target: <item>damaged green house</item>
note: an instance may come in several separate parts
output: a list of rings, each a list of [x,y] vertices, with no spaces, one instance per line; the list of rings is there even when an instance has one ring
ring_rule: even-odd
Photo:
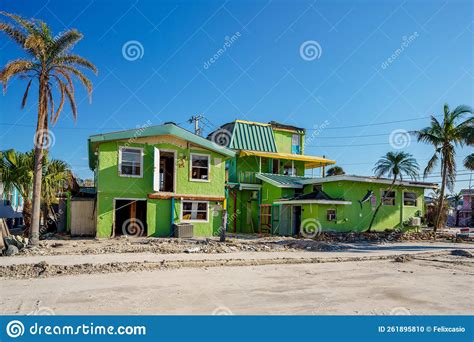
[[[227,162],[228,174],[227,189],[228,231],[238,233],[256,233],[286,235],[309,234],[318,230],[343,231],[363,231],[367,229],[375,208],[385,196],[383,205],[371,229],[378,230],[411,226],[419,226],[425,209],[424,202],[424,190],[428,188],[436,188],[436,184],[430,183],[405,181],[396,183],[394,190],[385,194],[392,180],[372,177],[350,176],[340,176],[324,177],[324,168],[336,162],[322,157],[304,155],[305,130],[297,127],[271,122],[267,124],[237,120],[222,126],[207,138],[221,144],[235,151],[235,156]],[[320,177],[313,177],[314,169],[319,169]]]
[[[168,237],[172,235],[172,227],[174,223],[192,223],[195,236],[211,236],[217,232],[222,222],[222,207],[225,197],[226,160],[233,157],[235,152],[192,133],[171,123],[162,125],[145,127],[136,129],[90,136],[88,141],[89,155],[89,167],[94,171],[97,194],[95,206],[96,216],[96,237],[112,237],[121,235],[152,236]]]

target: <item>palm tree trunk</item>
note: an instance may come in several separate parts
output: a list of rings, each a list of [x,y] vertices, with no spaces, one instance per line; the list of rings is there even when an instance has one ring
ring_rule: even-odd
[[[43,76],[40,77],[39,92],[38,119],[36,132],[34,142],[35,140],[34,154],[35,156],[34,165],[32,207],[32,221],[30,229],[30,244],[34,246],[39,244],[40,212],[41,214],[41,191],[42,173],[43,151],[43,135],[44,123],[47,118],[47,94],[46,90],[47,78]]]
[[[377,215],[377,214],[381,207],[383,203],[386,198],[386,195],[382,197],[380,203],[378,204],[370,222],[367,232],[370,232],[373,224]],[[396,175],[386,193],[387,194],[391,191],[392,191],[394,184],[396,180]]]
[[[434,232],[436,232],[438,228],[440,228],[442,213],[444,206],[444,199],[445,191],[447,176],[446,171],[447,173],[447,163],[445,162],[446,158],[442,158],[442,183],[440,191],[440,199],[438,204],[438,208],[437,215],[434,227]]]
[[[32,204],[30,199],[28,198],[24,198],[23,208],[22,210],[23,220],[25,225],[29,232],[29,229],[31,225],[31,216]]]

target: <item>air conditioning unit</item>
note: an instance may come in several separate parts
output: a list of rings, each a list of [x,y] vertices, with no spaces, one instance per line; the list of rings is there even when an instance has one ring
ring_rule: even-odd
[[[173,228],[174,232],[173,231],[173,236],[177,238],[192,238],[193,236],[193,225],[189,223],[179,223],[177,224],[173,224]]]
[[[409,220],[409,225],[413,227],[417,227],[421,226],[421,218],[419,217],[411,217]]]

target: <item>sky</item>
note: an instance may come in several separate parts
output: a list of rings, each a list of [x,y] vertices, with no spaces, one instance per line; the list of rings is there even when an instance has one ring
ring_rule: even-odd
[[[53,137],[50,152],[53,157],[65,160],[80,178],[91,178],[92,174],[88,167],[87,139],[90,135],[157,124],[172,121],[190,130],[193,126],[187,120],[194,115],[203,115],[202,126],[206,135],[224,123],[237,119],[264,122],[273,120],[307,129],[305,153],[334,159],[348,174],[372,175],[375,162],[388,151],[403,150],[413,154],[423,169],[434,148],[418,142],[405,132],[428,126],[430,115],[441,116],[445,102],[453,109],[459,104],[473,105],[473,1],[367,1],[159,1],[87,0],[51,1],[2,0],[0,10],[43,20],[57,33],[76,27],[85,37],[72,50],[93,62],[99,69],[99,75],[87,73],[94,85],[92,104],[88,101],[86,92],[77,84],[78,119],[74,122],[70,108],[66,107],[52,131]],[[26,151],[32,149],[37,115],[35,91],[24,109],[19,106],[26,86],[25,80],[13,79],[0,99],[0,150],[11,148]],[[0,35],[0,66],[25,54],[4,35]],[[462,160],[471,150],[465,147],[457,149],[458,177],[455,190],[469,187],[471,174],[462,167]],[[438,169],[427,181],[439,182]]]

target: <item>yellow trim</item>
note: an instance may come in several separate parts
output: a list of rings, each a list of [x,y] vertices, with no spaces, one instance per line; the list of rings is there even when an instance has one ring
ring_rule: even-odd
[[[296,154],[284,153],[276,153],[260,151],[240,150],[239,156],[256,156],[274,159],[284,159],[288,160],[301,161],[305,162],[305,169],[317,168],[328,165],[332,165],[336,163],[335,161],[315,156],[300,155]]]
[[[237,122],[239,123],[248,124],[264,126],[270,126],[270,124],[265,123],[255,122],[243,120],[235,120],[236,124]]]

